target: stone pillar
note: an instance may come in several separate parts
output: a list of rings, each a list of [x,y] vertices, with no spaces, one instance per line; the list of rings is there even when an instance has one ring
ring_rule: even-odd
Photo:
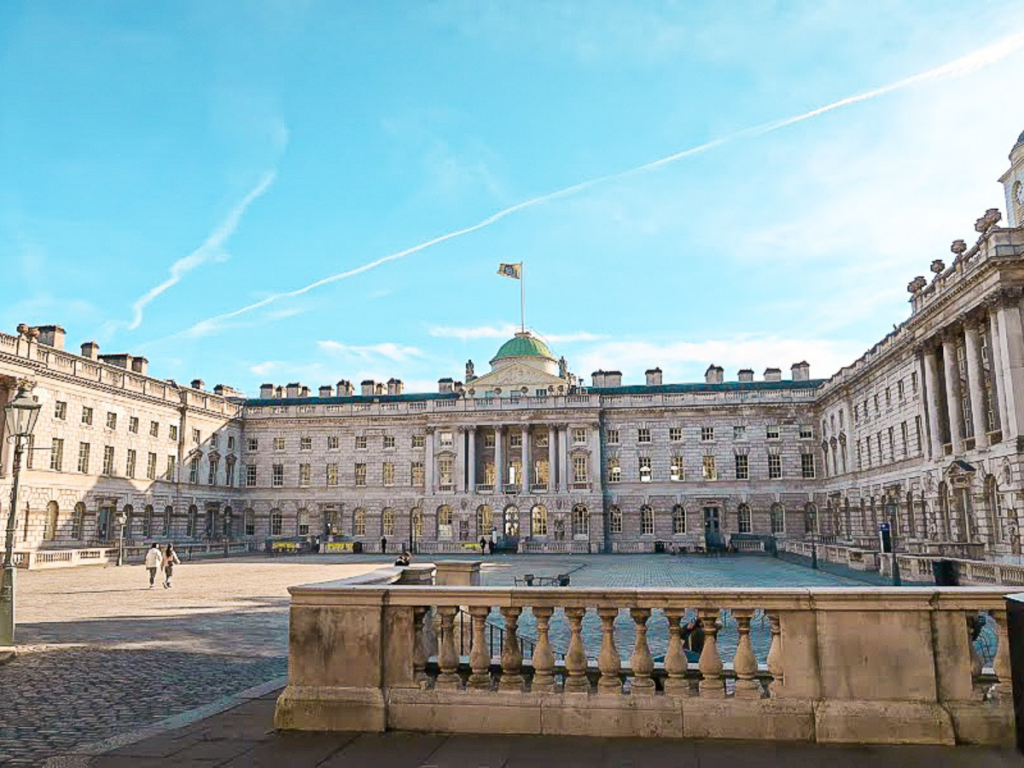
[[[973,322],[965,326],[965,351],[967,360],[969,392],[972,414],[972,421],[975,443],[975,449],[984,449],[988,447],[987,429],[983,401],[983,390],[981,352],[977,325]]]
[[[1000,351],[1002,375],[1005,391],[1005,418],[1003,422],[1003,439],[1013,439],[1024,432],[1024,364],[1024,329],[1022,329],[1020,310],[1016,303],[1002,303],[997,310],[1000,338]]]
[[[424,477],[425,485],[425,495],[429,496],[433,494],[434,484],[434,451],[435,431],[433,427],[426,428]]]
[[[939,415],[940,405],[938,389],[938,364],[936,350],[930,347],[924,354],[924,363],[926,395],[927,419],[928,430],[930,435],[931,457],[933,461],[941,461],[943,456],[942,442],[939,427]]]
[[[559,491],[564,493],[568,491],[570,482],[568,464],[569,460],[568,455],[568,426],[564,424],[559,426]]]
[[[453,477],[453,487],[456,492],[461,492],[465,486],[465,456],[466,452],[465,447],[466,438],[465,431],[465,427],[459,426],[455,428],[453,437],[454,439],[455,457]]]
[[[504,426],[495,426],[495,492],[503,492],[504,480],[504,459],[503,450]]]
[[[989,341],[990,363],[996,400],[995,407],[998,426],[1006,438],[1006,420],[1005,383],[1003,378],[1001,346],[996,302],[987,302],[989,310]]]
[[[553,492],[556,488],[556,480],[557,474],[556,470],[557,462],[557,458],[556,429],[554,425],[548,425],[548,458],[549,462],[548,466],[549,470],[548,487],[548,492]]]
[[[942,343],[943,349],[947,410],[953,455],[960,455],[963,450],[963,443],[960,433],[960,425],[962,418],[960,399],[960,382],[956,356],[956,338],[951,332],[944,335]]]
[[[523,425],[521,432],[521,462],[522,468],[520,481],[521,485],[521,492],[528,493],[530,489],[531,478],[530,465],[531,450],[530,443],[530,431],[528,425]]]
[[[597,421],[588,426],[588,441],[590,449],[590,468],[589,479],[592,489],[596,490],[599,486],[602,471],[601,460],[600,437],[600,425]]]
[[[466,489],[468,493],[475,493],[477,481],[476,456],[476,426],[474,425],[468,427],[468,472]]]

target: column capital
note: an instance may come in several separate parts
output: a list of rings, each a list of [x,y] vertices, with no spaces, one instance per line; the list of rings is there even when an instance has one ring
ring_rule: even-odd
[[[944,327],[940,332],[940,336],[943,346],[948,345],[955,345],[963,332],[963,328],[958,324],[957,324]]]
[[[434,434],[436,430],[436,426],[425,426],[424,430],[426,434],[430,435]]]

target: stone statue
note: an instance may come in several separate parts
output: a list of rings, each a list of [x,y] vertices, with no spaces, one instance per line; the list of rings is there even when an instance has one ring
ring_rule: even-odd
[[[566,359],[562,356],[559,361],[559,378],[566,379],[568,374],[567,363]]]
[[[465,378],[467,382],[475,378],[475,370],[474,365],[471,359],[467,361],[465,371]]]

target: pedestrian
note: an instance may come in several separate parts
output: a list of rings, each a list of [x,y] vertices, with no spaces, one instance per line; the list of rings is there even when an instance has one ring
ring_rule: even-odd
[[[149,572],[149,589],[153,588],[155,584],[156,575],[162,564],[163,556],[159,548],[159,544],[153,541],[151,549],[147,553],[145,560],[145,566]]]
[[[165,575],[165,579],[163,585],[165,589],[172,586],[171,582],[173,573],[173,567],[181,562],[178,556],[174,549],[173,544],[168,544],[163,559],[163,567]]]
[[[481,554],[486,554],[487,550],[487,538],[482,536],[480,540]]]
[[[386,537],[382,536],[380,540],[381,553],[386,553],[387,540]]]
[[[395,562],[395,566],[408,566],[411,561],[411,554],[407,551],[403,550]]]
[[[705,633],[703,623],[700,618],[695,618],[686,624],[682,633],[682,640],[685,652],[688,662],[693,663],[699,662],[705,639]]]

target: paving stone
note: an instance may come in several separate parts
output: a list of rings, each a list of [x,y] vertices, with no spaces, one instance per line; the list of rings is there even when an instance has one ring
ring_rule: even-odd
[[[377,768],[420,768],[432,765],[430,758],[449,737],[434,735],[389,732],[384,734],[361,734],[321,764],[326,768],[363,768],[368,765]]]

